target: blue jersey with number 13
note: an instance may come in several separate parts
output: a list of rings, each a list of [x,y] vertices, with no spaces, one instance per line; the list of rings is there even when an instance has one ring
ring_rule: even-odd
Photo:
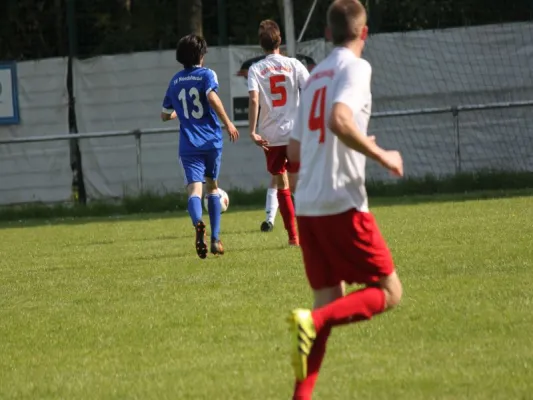
[[[184,69],[176,74],[171,80],[163,102],[163,108],[165,112],[176,111],[180,124],[179,154],[183,155],[199,153],[215,149],[221,149],[223,144],[222,130],[216,114],[208,102],[207,95],[212,91],[218,92],[218,83],[216,73],[208,68],[198,67]]]

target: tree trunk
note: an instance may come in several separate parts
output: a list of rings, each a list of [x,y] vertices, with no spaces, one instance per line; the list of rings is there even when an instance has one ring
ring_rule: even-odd
[[[279,12],[280,17],[280,21],[278,21],[280,28],[281,26],[283,30],[284,28],[285,23],[284,19],[285,15],[284,10],[284,0],[277,0],[277,4]]]
[[[203,35],[202,1],[203,0],[177,0],[177,12],[178,36],[182,37],[192,33],[199,35]]]
[[[55,12],[55,21],[56,43],[56,49],[58,56],[62,57],[66,55],[65,37],[63,13],[64,9],[62,4],[62,0],[55,0],[54,4]]]

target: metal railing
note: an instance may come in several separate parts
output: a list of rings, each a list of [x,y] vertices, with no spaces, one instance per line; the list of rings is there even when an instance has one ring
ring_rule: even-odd
[[[137,180],[138,188],[141,192],[143,189],[142,162],[142,143],[141,139],[142,135],[173,133],[177,133],[176,127],[171,128],[156,128],[139,130],[107,131],[95,133],[70,134],[43,136],[38,136],[22,138],[6,139],[0,139],[0,145],[5,144],[16,144],[41,142],[60,141],[85,139],[104,138],[111,138],[131,136],[135,137],[136,150]]]
[[[372,113],[372,118],[385,118],[410,116],[444,114],[451,113],[453,118],[453,126],[455,138],[455,167],[456,173],[461,172],[461,141],[459,115],[462,112],[467,112],[511,108],[533,107],[533,100],[525,100],[527,101],[503,102],[498,102],[485,104],[471,105],[464,105],[419,109],[378,112]],[[137,183],[139,191],[143,191],[142,156],[142,136],[147,135],[156,134],[177,133],[176,127],[171,128],[160,128],[114,131],[94,133],[69,134],[45,136],[38,136],[22,138],[0,139],[0,145],[7,144],[15,144],[72,140],[102,138],[110,138],[130,136],[135,136],[137,173]]]
[[[455,143],[455,172],[459,174],[462,170],[461,161],[461,141],[459,117],[459,112],[466,112],[490,110],[499,109],[512,108],[533,107],[533,100],[528,100],[526,101],[504,102],[497,102],[485,104],[471,105],[463,105],[443,107],[394,111],[378,112],[372,114],[372,118],[384,118],[420,115],[430,115],[451,113],[453,118],[453,124]]]

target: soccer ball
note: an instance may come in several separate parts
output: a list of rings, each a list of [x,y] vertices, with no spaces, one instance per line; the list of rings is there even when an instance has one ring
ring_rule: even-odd
[[[223,190],[219,188],[218,192],[220,196],[221,212],[222,213],[226,212],[229,206],[229,197],[227,193]],[[207,196],[208,195],[204,196],[204,202],[203,200],[205,210],[208,211],[208,200]]]

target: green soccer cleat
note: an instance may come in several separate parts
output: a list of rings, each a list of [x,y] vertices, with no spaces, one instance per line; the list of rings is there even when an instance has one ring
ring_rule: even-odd
[[[314,341],[316,338],[316,329],[311,315],[311,311],[306,309],[294,309],[287,320],[288,320],[293,338],[291,362],[294,372],[297,381],[302,381],[307,377],[308,369],[308,360]]]

